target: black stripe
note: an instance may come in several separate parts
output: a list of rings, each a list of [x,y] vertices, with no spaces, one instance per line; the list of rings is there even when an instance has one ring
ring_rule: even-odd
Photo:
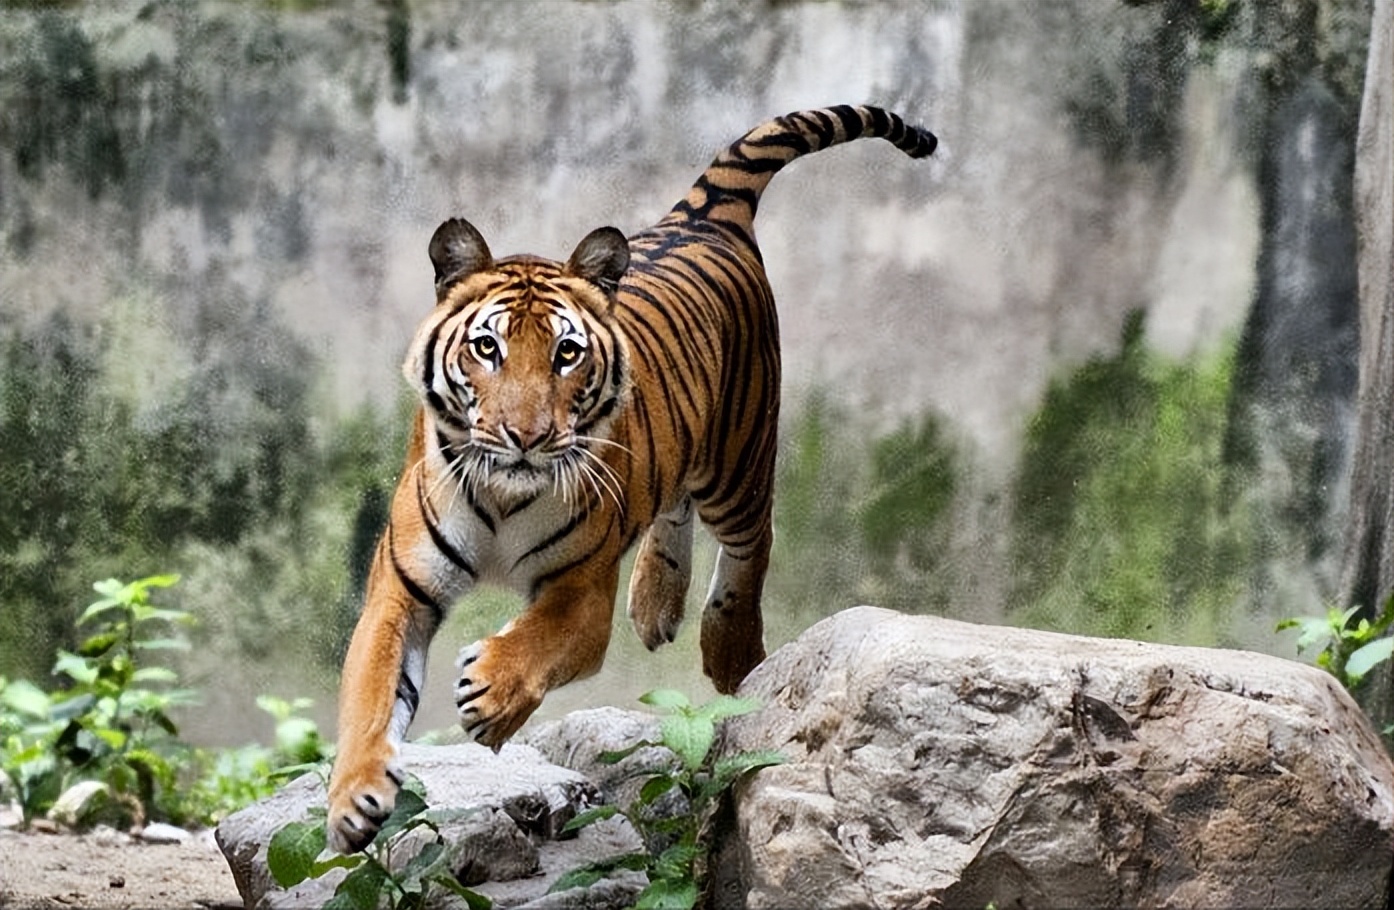
[[[599,537],[595,545],[580,556],[553,570],[535,579],[531,587],[529,601],[535,601],[543,589],[553,581],[592,559],[605,545],[614,526],[616,513],[609,512],[609,521],[605,530]]]
[[[468,500],[474,513],[478,518],[486,527],[490,533],[496,533],[496,526],[494,518],[475,500],[470,496]]]
[[[576,513],[554,533],[536,544],[515,561],[513,568],[514,571],[526,560],[547,550],[574,532],[581,522],[590,517],[590,513],[588,509]]]
[[[534,503],[537,499],[540,493],[534,493],[512,505],[501,513],[500,519],[505,520],[521,512]]]
[[[464,572],[473,580],[477,577],[477,572],[464,557],[444,535],[438,524],[438,518],[425,494],[419,474],[417,480],[417,496],[424,523],[435,546],[451,563]]]
[[[854,141],[862,135],[864,128],[864,123],[860,115],[855,108],[845,105],[838,105],[829,110],[841,121],[845,136],[845,141]]]
[[[420,703],[420,694],[417,687],[408,676],[404,670],[399,676],[396,692],[397,699],[406,703],[413,718],[416,714]]]
[[[576,432],[583,435],[589,435],[589,431],[610,416],[615,410],[619,402],[619,395],[612,395],[601,403],[599,407],[576,425]]]
[[[392,566],[404,588],[411,597],[431,611],[434,628],[438,627],[444,620],[446,613],[444,606],[431,596],[411,578],[399,561],[396,553],[393,526],[390,522],[388,528],[388,544],[389,556]]]
[[[872,107],[867,109],[871,116],[873,136],[883,137],[887,135],[891,127],[891,122],[890,115],[884,109]]]

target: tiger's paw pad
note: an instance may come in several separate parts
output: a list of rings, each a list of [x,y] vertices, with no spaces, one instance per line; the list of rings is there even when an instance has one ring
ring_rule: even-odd
[[[509,670],[507,661],[494,659],[498,647],[489,640],[475,642],[462,649],[456,662],[461,674],[454,689],[457,709],[464,732],[475,741],[498,751],[540,704],[541,696],[530,696],[526,679],[515,669]]]
[[[394,808],[396,796],[405,780],[405,773],[396,763],[388,763],[378,773],[366,772],[354,774],[345,771],[342,784],[338,778],[331,781],[326,829],[327,846],[336,853],[345,854],[361,851],[371,843]]]

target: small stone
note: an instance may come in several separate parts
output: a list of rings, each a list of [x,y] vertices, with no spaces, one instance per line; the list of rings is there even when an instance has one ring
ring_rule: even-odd
[[[72,827],[77,825],[92,814],[97,807],[109,801],[109,789],[104,782],[87,780],[74,784],[59,795],[49,812],[48,817],[59,824]]]
[[[124,876],[118,875],[112,875],[109,879],[109,887],[114,889],[119,888],[125,888],[125,881]]]
[[[155,822],[148,825],[138,833],[138,837],[146,843],[159,844],[182,844],[191,837],[190,833],[184,829],[168,824]]]

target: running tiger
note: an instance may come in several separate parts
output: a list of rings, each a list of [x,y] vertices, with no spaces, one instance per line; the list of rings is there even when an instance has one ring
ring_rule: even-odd
[[[455,696],[462,725],[478,741],[497,750],[531,715],[548,691],[599,670],[608,644],[621,557],[637,539],[639,548],[629,586],[628,613],[642,642],[651,649],[674,640],[689,584],[694,513],[721,545],[699,627],[703,669],[720,692],[730,693],[764,657],[760,596],[769,556],[780,368],[775,307],[752,228],[758,202],[771,177],[795,158],[862,137],[884,138],[914,159],[932,154],[937,138],[878,108],[842,106],[789,114],[756,127],[722,152],[662,221],[628,239],[612,226],[586,235],[565,263],[524,255],[496,259],[475,227],[460,218],[443,222],[429,242],[437,304],[415,333],[405,360],[404,375],[421,398],[401,478],[372,564],[362,612],[343,666],[338,724],[339,746],[329,789],[328,837],[340,852],[366,847],[390,812],[403,777],[394,756],[418,707],[428,646],[451,604],[478,582],[501,584],[525,595],[529,605],[498,633],[461,650]]]

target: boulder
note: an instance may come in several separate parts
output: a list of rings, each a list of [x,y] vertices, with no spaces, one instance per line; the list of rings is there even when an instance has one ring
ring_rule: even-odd
[[[454,869],[457,879],[493,900],[495,906],[548,910],[565,907],[605,910],[630,906],[645,882],[636,874],[553,895],[546,892],[559,875],[588,862],[640,849],[638,836],[621,817],[587,827],[577,835],[562,835],[562,827],[580,811],[602,801],[597,787],[580,774],[546,761],[537,750],[525,745],[507,745],[498,753],[471,743],[447,746],[403,745],[402,766],[421,781],[431,808],[474,809],[469,815],[441,827],[441,836],[459,849]],[[274,883],[266,864],[267,847],[273,834],[288,822],[311,819],[310,809],[325,806],[325,788],[317,776],[309,775],[295,780],[269,798],[225,819],[216,829],[217,842],[229,864],[246,908],[263,908],[320,906],[331,896],[345,872],[339,869],[286,890]],[[415,851],[410,846],[393,852],[393,862],[406,862]]]
[[[781,749],[789,763],[760,771],[739,787],[715,836],[709,897],[713,906],[856,908],[1113,906],[1244,907],[1385,907],[1394,850],[1394,767],[1365,716],[1331,676],[1307,665],[1251,653],[1163,646],[982,626],[863,607],[825,619],[756,668],[739,692],[764,702],[762,711],[728,722],[723,751]]]

